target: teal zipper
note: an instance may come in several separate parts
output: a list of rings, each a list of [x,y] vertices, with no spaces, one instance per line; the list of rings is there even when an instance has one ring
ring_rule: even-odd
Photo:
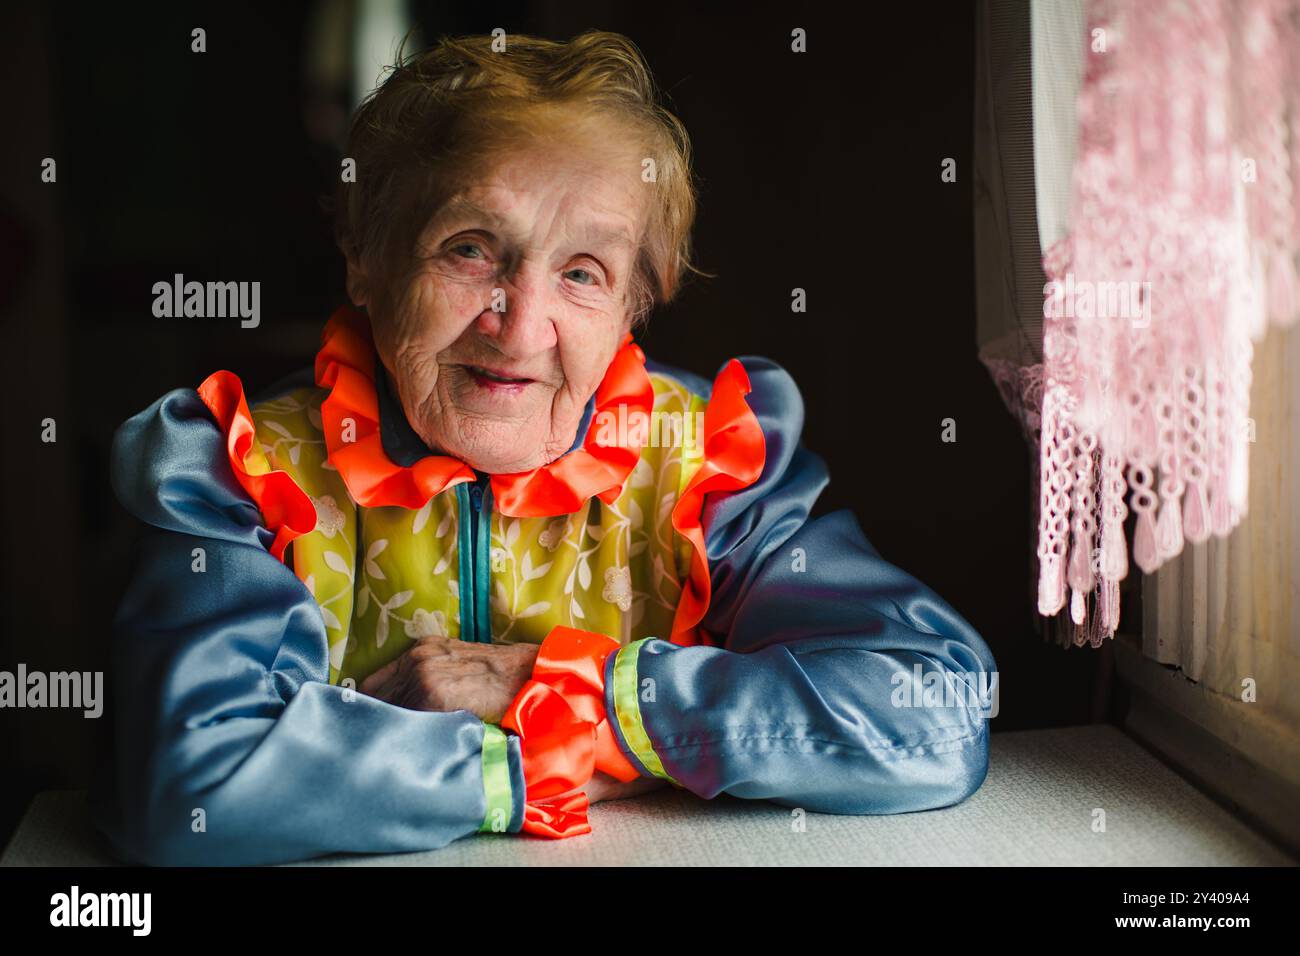
[[[488,475],[481,475],[472,483],[463,482],[455,486],[459,507],[458,568],[459,578],[461,635],[462,640],[484,643],[492,643],[489,602],[490,584],[490,519],[492,498]]]

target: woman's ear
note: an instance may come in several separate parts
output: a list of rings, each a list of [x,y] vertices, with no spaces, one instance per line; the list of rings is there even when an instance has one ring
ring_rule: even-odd
[[[346,285],[348,296],[356,307],[363,308],[367,305],[368,293],[368,282],[366,274],[359,261],[354,256],[348,255],[347,260],[347,274]]]

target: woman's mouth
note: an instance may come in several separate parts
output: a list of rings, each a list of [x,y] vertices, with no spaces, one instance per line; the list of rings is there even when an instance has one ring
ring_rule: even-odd
[[[477,366],[465,365],[464,367],[478,386],[493,391],[519,391],[535,380],[530,378],[510,376],[498,371]]]

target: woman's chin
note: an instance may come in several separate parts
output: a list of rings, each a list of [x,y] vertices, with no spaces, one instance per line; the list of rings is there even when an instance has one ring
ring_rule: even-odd
[[[462,460],[480,473],[495,475],[504,475],[527,471],[540,467],[547,463],[540,458],[530,462],[516,458],[509,460],[502,458],[476,458],[472,460],[467,457]]]
[[[440,448],[479,471],[494,474],[508,474],[526,471],[546,465],[568,449],[576,432],[577,421],[567,433],[568,441],[564,443],[553,430],[549,401],[534,404],[532,408],[518,410],[519,414],[509,415],[487,413],[472,402],[455,401],[445,405],[437,433],[431,447]]]
[[[471,442],[466,444],[462,453],[455,455],[477,471],[492,474],[509,474],[533,469],[548,463],[543,452],[527,454],[525,450],[533,445],[520,437],[518,426],[502,430],[506,433],[499,438]]]

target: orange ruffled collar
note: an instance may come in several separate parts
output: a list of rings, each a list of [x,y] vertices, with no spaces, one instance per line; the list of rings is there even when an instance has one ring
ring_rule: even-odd
[[[384,449],[380,431],[379,406],[374,374],[376,355],[368,315],[345,305],[328,320],[322,334],[322,346],[315,359],[316,384],[331,391],[320,407],[328,460],[338,471],[353,498],[365,507],[392,506],[419,509],[432,497],[457,484],[476,480],[475,470],[455,457],[433,453],[406,467],[393,461]],[[574,513],[594,495],[607,504],[615,502],[640,458],[644,430],[589,427],[583,444],[548,464],[529,471],[490,475],[495,509],[508,517],[542,517]],[[626,406],[627,421],[637,421],[636,411],[649,418],[655,395],[645,365],[645,355],[628,332],[597,389],[592,424],[605,412],[617,415],[620,406]],[[613,432],[612,441],[600,441]]]

